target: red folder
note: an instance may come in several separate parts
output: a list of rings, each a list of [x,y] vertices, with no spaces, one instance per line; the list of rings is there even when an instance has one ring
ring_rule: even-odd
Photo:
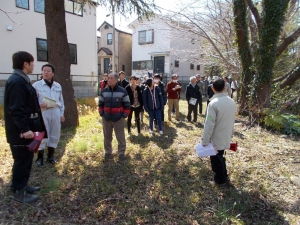
[[[232,142],[231,141],[229,150],[235,151],[235,153],[238,149],[238,142]]]
[[[28,150],[32,151],[32,152],[36,153],[45,135],[45,132],[43,131],[41,132],[34,132],[34,137],[31,143],[27,145]]]

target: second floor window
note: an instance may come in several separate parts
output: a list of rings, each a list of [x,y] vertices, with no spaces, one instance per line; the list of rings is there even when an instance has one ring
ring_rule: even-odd
[[[200,65],[197,65],[197,70],[200,70]]]
[[[194,69],[194,64],[192,63],[190,63],[190,69]]]
[[[65,11],[67,12],[81,16],[83,15],[83,11],[81,3],[78,3],[74,0],[65,0]]]
[[[25,9],[29,9],[29,0],[16,0],[16,7],[22,8]]]
[[[44,0],[34,0],[34,11],[37,12],[44,13]]]
[[[140,45],[143,44],[147,44],[154,43],[154,31],[152,28],[151,30],[147,30],[139,31],[138,36],[138,42]]]
[[[107,45],[111,45],[112,43],[112,33],[108,33],[107,36]]]
[[[179,60],[175,60],[175,67],[179,67]]]

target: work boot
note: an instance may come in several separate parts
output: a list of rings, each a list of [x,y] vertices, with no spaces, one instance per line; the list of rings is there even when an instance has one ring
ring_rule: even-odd
[[[25,189],[27,193],[32,194],[34,192],[40,191],[42,189],[38,186],[34,187],[35,186],[26,186],[26,189]]]
[[[35,195],[28,194],[26,191],[26,187],[25,187],[22,189],[13,191],[14,200],[19,201],[17,202],[28,203],[37,202],[35,201],[39,200],[39,196]]]
[[[39,150],[38,153],[36,163],[38,167],[39,167],[43,166],[43,162],[44,150]]]
[[[51,147],[48,147],[48,154],[47,161],[53,164],[57,163],[57,160],[54,158],[55,148]]]

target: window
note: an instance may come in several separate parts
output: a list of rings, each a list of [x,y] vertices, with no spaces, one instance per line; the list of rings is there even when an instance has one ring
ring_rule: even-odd
[[[34,11],[37,12],[44,13],[44,0],[34,0]]]
[[[200,70],[200,64],[199,66],[198,64],[196,69],[199,70]]]
[[[16,0],[16,7],[23,8],[24,9],[28,9],[29,11],[29,0]]]
[[[104,29],[109,29],[109,26],[106,24],[104,27]]]
[[[83,11],[81,3],[78,3],[74,0],[65,0],[65,11],[67,12],[81,16],[83,15]]]
[[[133,61],[132,64],[132,69],[135,70],[139,70],[139,61]]]
[[[47,62],[48,60],[48,56],[47,41],[46,39],[42,39],[38,38],[36,39],[37,49],[37,61],[43,61]],[[77,45],[75,44],[70,44],[69,42],[70,56],[70,63],[73,64],[77,64]]]
[[[132,64],[132,69],[135,70],[140,70],[153,69],[153,61],[151,60],[147,60],[145,61],[133,61]]]
[[[174,66],[177,67],[179,67],[179,60],[175,60]]]
[[[47,44],[47,40],[45,39],[41,39],[37,38],[36,40],[37,44],[37,61],[46,61],[47,63],[48,59],[48,55]]]
[[[111,45],[112,43],[112,33],[108,33],[107,36],[107,45]]]
[[[126,72],[125,71],[125,65],[122,65],[122,71]]]
[[[153,29],[151,30],[147,30],[139,31],[138,36],[138,42],[141,46],[141,44],[145,44],[154,43],[153,38],[154,40],[154,31]]]
[[[194,64],[192,62],[190,65],[190,69],[194,69]]]
[[[69,42],[70,56],[70,63],[73,64],[77,64],[77,45],[75,44],[70,44]]]

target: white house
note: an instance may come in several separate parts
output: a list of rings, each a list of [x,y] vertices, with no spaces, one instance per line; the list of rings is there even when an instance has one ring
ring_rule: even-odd
[[[194,47],[200,43],[195,43],[195,40],[192,35],[187,32],[178,22],[168,20],[161,16],[155,15],[155,17],[147,19],[143,19],[143,22],[137,19],[130,24],[129,27],[132,31],[132,75],[142,76],[148,73],[153,74],[158,73],[162,74],[164,80],[170,79],[171,75],[175,73],[179,75],[180,79],[186,81],[192,76],[198,74],[204,75],[204,64],[201,63],[201,59],[195,59],[194,53],[199,47]]]
[[[42,65],[46,63],[48,59],[47,52],[47,41],[44,14],[44,0],[0,0],[0,9],[5,12],[0,12],[0,35],[1,39],[0,44],[0,79],[5,80],[9,76],[4,74],[12,72],[12,61],[11,57],[14,52],[21,51],[26,51],[32,54],[35,59],[35,66],[33,74],[40,74]],[[73,81],[89,81],[97,79],[97,46],[96,23],[96,9],[86,6],[82,8],[80,4],[70,0],[65,0],[67,36],[70,49],[71,61],[71,73]],[[31,78],[36,79],[37,75],[31,76]]]

